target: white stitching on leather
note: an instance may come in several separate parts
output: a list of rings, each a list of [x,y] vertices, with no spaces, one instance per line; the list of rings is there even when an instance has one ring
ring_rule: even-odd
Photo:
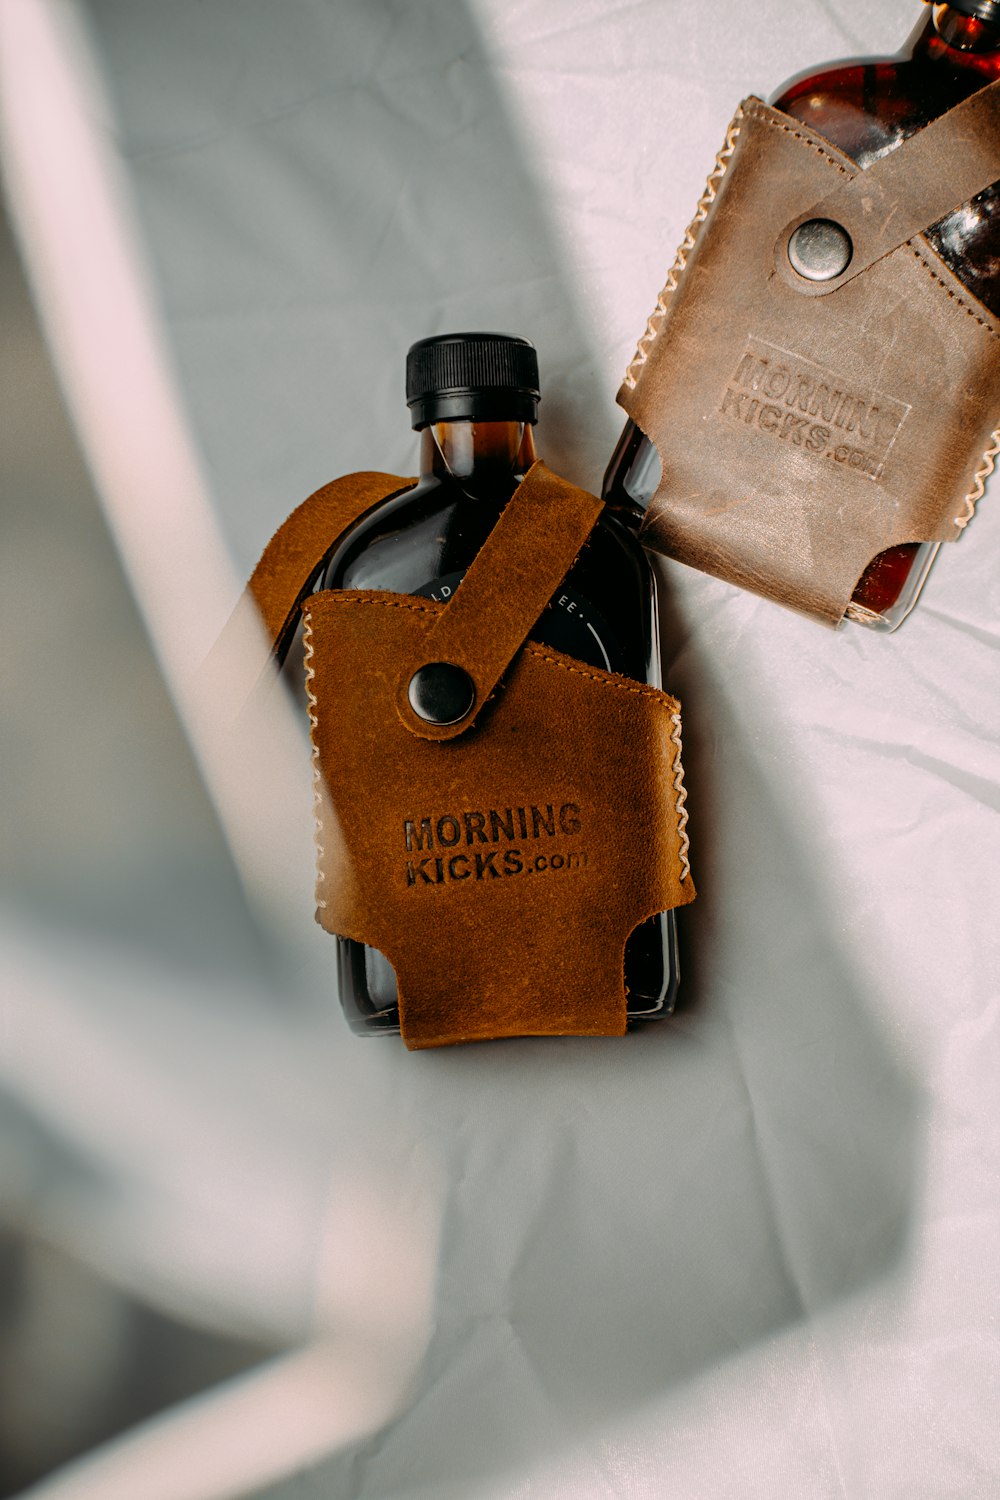
[[[1000,451],[1000,427],[991,433],[991,443],[983,453],[981,465],[973,477],[973,487],[964,498],[966,510],[964,514],[954,519],[954,525],[960,530],[965,528],[974,515],[976,504],[984,494],[986,481],[994,471],[997,456]]]
[[[695,244],[697,230],[707,217],[708,211],[717,196],[718,186],[724,176],[741,130],[745,112],[741,103],[729,127],[724,145],[716,157],[714,168],[708,178],[694,218],[688,226],[665,284],[657,299],[656,305],[639,340],[635,355],[625,374],[624,385],[631,390],[635,389],[639,372],[647,361],[649,349],[668,310],[667,300],[677,288],[680,276],[686,266],[688,257]]]
[[[305,687],[309,705],[308,712],[313,773],[314,826],[314,839],[316,854],[316,903],[318,911],[324,909],[328,903],[321,897],[321,887],[325,878],[323,868],[324,847],[322,843],[323,831],[322,813],[323,797],[319,759],[319,748],[316,738],[318,726],[318,702],[312,686],[316,674],[313,664],[314,651],[311,613],[303,613],[303,632]]]
[[[674,774],[673,779],[677,816],[677,828],[679,840],[679,859],[681,867],[680,880],[682,884],[690,875],[690,843],[687,831],[688,813],[685,806],[687,798],[681,754],[681,717],[679,712],[672,712],[671,719],[674,727],[671,739],[676,748],[673,767]]]

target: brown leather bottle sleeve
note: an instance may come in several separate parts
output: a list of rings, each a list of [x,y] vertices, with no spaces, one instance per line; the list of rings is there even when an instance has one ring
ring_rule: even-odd
[[[786,228],[778,240],[779,267],[784,263],[788,239],[801,222],[812,219],[831,219],[847,230],[854,245],[848,268],[838,277],[820,283],[788,275],[791,285],[808,296],[827,296],[864,271],[877,260],[923,232],[946,215],[972,199],[1000,177],[1000,79],[962,101],[862,171],[856,168],[822,200],[805,208]]]
[[[591,668],[524,638],[594,525],[601,502],[536,465],[520,488],[450,604],[383,593],[326,590],[305,600],[306,669],[315,764],[318,835],[317,918],[328,931],[381,949],[397,971],[403,1039],[411,1049],[493,1037],[545,1034],[618,1035],[625,1031],[624,943],[639,922],[695,898],[689,863],[678,703],[655,688]],[[378,501],[409,485],[392,475],[354,475],[316,492],[276,532],[250,582],[273,645],[279,642],[337,534]],[[397,708],[402,663],[424,663],[446,649],[491,684],[504,671],[504,688],[487,714],[455,739],[440,742],[412,733]],[[447,620],[464,593],[464,607],[450,627]]]
[[[627,1019],[623,972],[625,941],[641,920],[693,899],[681,785],[679,708],[674,699],[648,686],[590,668],[545,647],[527,643],[510,669],[491,712],[460,738],[439,742],[417,737],[404,726],[394,706],[400,659],[416,659],[445,611],[433,601],[383,594],[326,592],[313,596],[306,608],[307,672],[318,780],[318,919],[327,930],[381,949],[397,971],[402,1036],[411,1049],[498,1037],[551,1034],[621,1035]]]
[[[842,618],[859,578],[872,557],[899,543],[955,539],[967,522],[1000,442],[1000,322],[965,289],[919,235],[879,259],[828,297],[806,298],[774,272],[774,247],[781,228],[826,199],[840,181],[856,173],[855,165],[821,136],[758,100],[750,98],[738,110],[697,213],[619,394],[619,402],[659,449],[664,473],[643,527],[646,546],[835,625]]]

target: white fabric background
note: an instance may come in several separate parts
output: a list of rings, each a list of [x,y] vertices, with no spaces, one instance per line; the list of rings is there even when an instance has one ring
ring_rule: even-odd
[[[362,1135],[368,1116],[389,1132],[404,1171],[410,1146],[436,1161],[444,1188],[432,1335],[409,1394],[380,1433],[256,1491],[278,1500],[349,1496],[375,1500],[660,1500],[953,1500],[998,1493],[996,1292],[1000,1220],[997,1165],[998,635],[1000,518],[993,489],[961,544],[943,548],[917,611],[892,638],[848,626],[835,634],[677,565],[663,565],[665,684],[683,700],[696,905],[682,916],[684,992],[677,1020],[617,1042],[536,1041],[409,1056],[397,1042],[356,1042],[336,1020],[321,1029],[322,1045],[273,1057],[265,1114],[293,1122],[271,1172],[261,1171],[251,1121],[232,1149],[247,1169],[246,1221],[218,1228],[218,1267],[193,1271],[182,1249],[157,1273],[167,1281],[236,1286],[247,1305],[294,1304],[315,1231],[317,1188],[306,1170],[285,1200],[274,1186],[291,1156],[326,1162],[323,1077],[345,1081]],[[456,328],[501,328],[533,338],[543,366],[539,451],[566,475],[596,488],[622,422],[613,397],[739,98],[832,57],[897,48],[923,12],[912,0],[716,0],[711,4],[614,0],[211,0],[93,0],[90,12],[184,399],[234,558],[244,574],[286,511],[328,477],[360,467],[409,472],[414,451],[401,389],[405,349],[415,337]],[[215,1166],[172,1135],[168,1110],[137,1174],[164,1161],[209,1203]],[[265,1218],[270,1281],[240,1280],[238,1249]],[[167,1100],[190,1064],[137,1035]],[[89,1003],[115,1034],[107,993]]]

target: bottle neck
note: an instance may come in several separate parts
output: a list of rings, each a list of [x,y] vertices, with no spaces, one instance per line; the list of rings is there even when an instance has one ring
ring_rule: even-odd
[[[518,421],[484,421],[457,420],[432,424],[420,431],[420,479],[455,480],[462,482],[463,488],[475,487],[480,480],[491,486],[518,477],[527,471],[536,459],[532,424]]]
[[[958,66],[981,67],[989,55],[994,63],[1000,47],[1000,15],[990,20],[969,15],[951,4],[937,3],[929,6],[930,12],[916,30],[908,49],[911,56],[936,61],[946,61]]]

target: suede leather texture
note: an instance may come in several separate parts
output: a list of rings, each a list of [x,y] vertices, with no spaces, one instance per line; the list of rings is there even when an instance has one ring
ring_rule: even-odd
[[[269,639],[279,654],[289,631],[297,623],[299,606],[329,551],[346,530],[377,504],[413,486],[416,480],[378,472],[360,472],[328,483],[313,493],[285,519],[269,541],[249,581],[247,591],[257,606]]]
[[[646,546],[833,625],[839,622],[869,561],[899,543],[954,540],[968,522],[1000,414],[1000,323],[947,269],[919,234],[823,295],[811,295],[810,283],[775,270],[776,245],[788,227],[813,212],[839,188],[859,202],[867,173],[815,132],[752,97],[739,108],[707,191],[617,399],[659,450],[664,472],[641,533]],[[899,172],[912,151],[919,162],[919,133],[892,154]],[[946,163],[945,139],[939,139],[933,160]],[[928,197],[934,213],[941,197],[937,187]]]
[[[571,565],[601,510],[600,501],[535,464],[449,604],[380,592],[324,591],[305,597],[323,559],[352,521],[410,483],[390,475],[351,475],[326,486],[293,512],[266,548],[248,586],[276,648],[302,605],[317,799],[317,919],[327,931],[381,949],[397,971],[402,1039],[412,1049],[523,1035],[623,1035],[627,1025],[624,943],[642,920],[695,899],[687,853],[678,701],[654,687],[582,664],[523,638]],[[436,739],[414,730],[398,699],[410,665],[440,659],[443,651],[469,668],[484,698],[457,735]]]

